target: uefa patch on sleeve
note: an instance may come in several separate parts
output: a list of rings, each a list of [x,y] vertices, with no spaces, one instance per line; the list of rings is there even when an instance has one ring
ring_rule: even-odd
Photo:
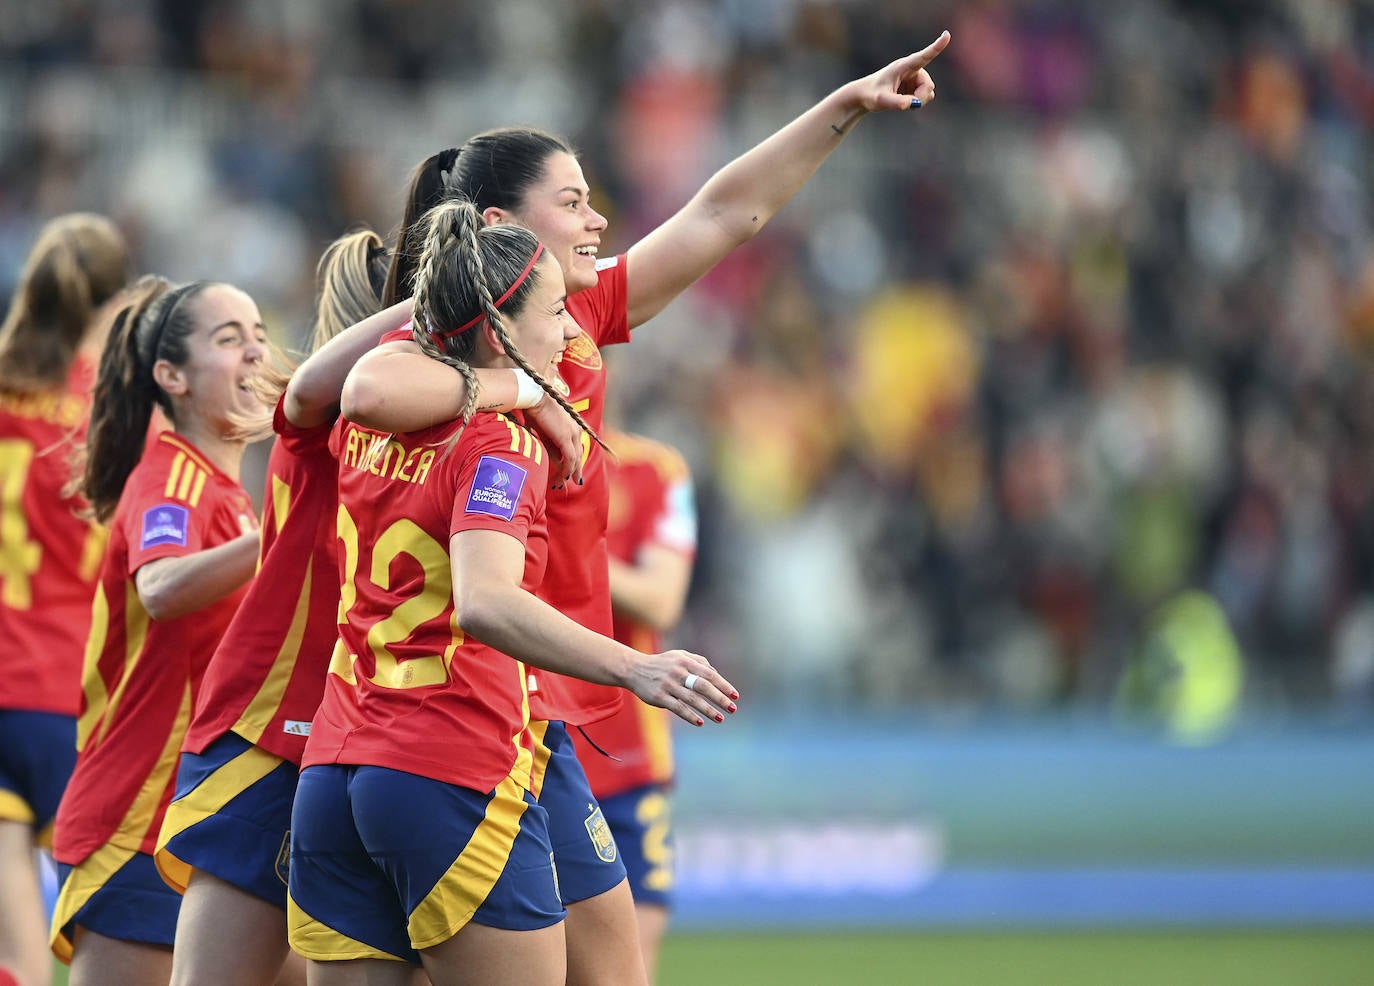
[[[140,544],[142,550],[158,545],[173,544],[180,546],[186,546],[188,540],[189,514],[188,508],[174,504],[162,504],[146,510],[143,516],[142,534]]]
[[[479,460],[465,512],[487,514],[509,521],[513,519],[528,472],[523,468],[499,457],[483,455]]]

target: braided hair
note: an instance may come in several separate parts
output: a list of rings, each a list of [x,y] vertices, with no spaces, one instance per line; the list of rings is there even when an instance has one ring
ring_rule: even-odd
[[[606,446],[563,394],[531,365],[509,336],[502,313],[513,317],[522,311],[540,273],[536,265],[542,246],[531,231],[513,224],[486,225],[473,202],[461,198],[438,206],[424,217],[421,259],[414,277],[414,340],[424,353],[462,373],[467,386],[462,419],[467,424],[478,407],[479,385],[470,363],[477,336],[470,330],[484,320],[489,323],[507,355],[565,410],[598,445]]]

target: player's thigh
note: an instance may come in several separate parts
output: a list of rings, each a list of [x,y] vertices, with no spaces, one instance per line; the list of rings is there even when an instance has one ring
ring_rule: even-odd
[[[646,983],[645,967],[638,937],[638,924],[628,882],[623,878],[616,886],[600,894],[567,905],[566,940],[568,986],[595,986],[606,983],[629,985]]]
[[[169,982],[173,952],[169,948],[109,937],[81,927],[76,933],[75,946],[69,977],[69,986],[163,986]]]
[[[47,925],[37,864],[34,854],[32,826],[28,822],[0,821],[0,970],[8,970],[26,985],[48,982],[51,966],[51,954],[47,946]]]
[[[192,986],[212,982],[220,986],[269,986],[277,981],[288,953],[284,910],[210,874],[194,870],[184,896],[177,926],[172,978],[173,986]]]
[[[472,922],[448,940],[421,953],[425,968],[433,986],[564,986],[566,973],[565,943],[562,924],[534,930],[516,931],[485,926]]]

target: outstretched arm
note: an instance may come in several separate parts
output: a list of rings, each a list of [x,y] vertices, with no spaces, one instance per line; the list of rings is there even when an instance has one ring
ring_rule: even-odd
[[[703,657],[679,650],[648,656],[583,627],[519,586],[524,568],[524,546],[518,539],[497,530],[466,530],[453,535],[450,545],[456,620],[464,630],[499,651],[533,666],[599,683],[625,687],[649,704],[666,708],[693,725],[703,725],[703,717],[722,722],[725,712],[735,712],[736,690]]]
[[[778,210],[799,191],[862,116],[874,111],[914,109],[934,99],[935,85],[925,68],[949,43],[949,32],[943,32],[929,47],[893,62],[869,76],[847,83],[768,138],[717,172],[680,211],[631,247],[627,253],[629,323],[632,328],[644,323],[739,245],[753,237]]]

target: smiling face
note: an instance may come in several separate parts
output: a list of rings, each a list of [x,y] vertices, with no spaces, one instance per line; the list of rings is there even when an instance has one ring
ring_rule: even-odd
[[[528,187],[518,211],[486,210],[487,221],[515,221],[529,229],[542,241],[561,267],[568,294],[574,294],[597,284],[596,262],[602,233],[607,225],[606,219],[592,208],[589,201],[590,192],[578,161],[574,156],[560,151],[546,158],[541,178]]]
[[[191,417],[204,422],[213,432],[223,435],[235,430],[235,419],[261,412],[261,405],[247,385],[267,354],[267,338],[260,314],[251,296],[227,284],[210,284],[187,301],[196,329],[185,339],[189,358],[179,367],[162,360],[154,371],[160,385],[171,396],[178,428]]]
[[[505,320],[511,340],[536,371],[549,380],[557,379],[557,365],[568,342],[578,336],[582,331],[567,310],[565,280],[557,259],[547,250],[535,269],[532,289],[522,310]]]

